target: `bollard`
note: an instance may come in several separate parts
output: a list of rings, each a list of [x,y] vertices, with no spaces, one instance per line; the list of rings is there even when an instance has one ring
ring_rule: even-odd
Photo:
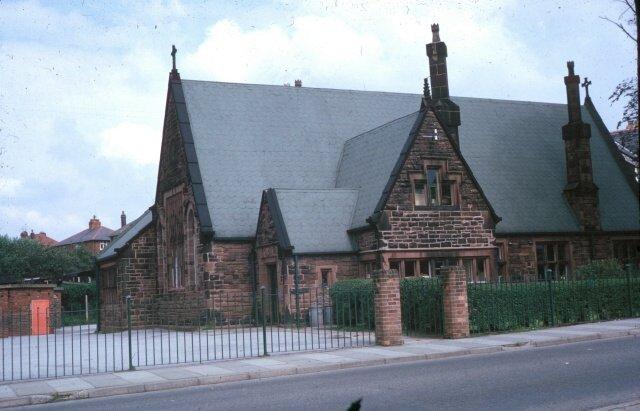
[[[267,351],[267,347],[266,324],[266,307],[265,290],[265,286],[261,286],[261,295],[262,303],[261,301],[262,311],[262,322],[263,344],[263,355],[266,356],[268,355]]]

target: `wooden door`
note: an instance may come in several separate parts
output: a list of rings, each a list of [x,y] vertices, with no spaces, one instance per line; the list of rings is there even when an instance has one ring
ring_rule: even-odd
[[[31,315],[31,335],[42,335],[48,333],[48,313],[50,301],[48,300],[32,300],[30,305]]]

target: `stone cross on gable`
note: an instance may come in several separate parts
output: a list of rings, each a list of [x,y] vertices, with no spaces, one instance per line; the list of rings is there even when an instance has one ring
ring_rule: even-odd
[[[176,56],[177,50],[175,46],[176,45],[172,45],[172,49],[171,53],[172,59],[172,65],[174,72],[176,69]]]
[[[589,86],[593,83],[587,79],[589,78],[587,77],[585,77],[583,83],[580,85],[585,88],[586,93],[586,97],[589,98]]]

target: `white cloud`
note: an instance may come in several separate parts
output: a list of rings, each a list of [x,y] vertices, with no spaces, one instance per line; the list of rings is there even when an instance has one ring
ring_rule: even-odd
[[[123,122],[112,128],[107,129],[100,134],[101,143],[100,148],[101,155],[111,158],[132,161],[140,165],[144,165],[157,164],[159,156],[161,139],[161,130],[142,124]]]

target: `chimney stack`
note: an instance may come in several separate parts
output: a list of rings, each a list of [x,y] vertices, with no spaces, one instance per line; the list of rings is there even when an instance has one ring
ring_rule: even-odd
[[[432,42],[426,45],[426,50],[429,62],[429,67],[431,83],[431,91],[432,105],[447,131],[457,145],[459,144],[458,133],[458,128],[461,124],[460,119],[460,110],[458,106],[450,100],[446,59],[447,57],[447,48],[445,43],[441,41],[439,34],[439,25],[434,23],[431,27],[432,33]]]
[[[565,145],[567,184],[564,190],[565,197],[572,209],[584,231],[600,230],[598,202],[598,188],[593,181],[593,176],[590,147],[590,138],[591,132],[590,125],[582,121],[581,115],[580,92],[580,77],[574,73],[574,61],[567,62],[568,75],[563,78],[566,86],[568,117],[568,123],[562,127],[562,134]]]
[[[302,80],[298,79],[297,78],[294,82],[295,87],[302,87]]]
[[[120,217],[121,221],[121,227],[123,227],[127,224],[126,221],[126,215],[124,211],[123,210]]]
[[[90,219],[89,224],[89,228],[90,230],[94,230],[99,228],[101,227],[101,223],[99,219],[97,219],[95,215],[94,215],[92,219]]]

